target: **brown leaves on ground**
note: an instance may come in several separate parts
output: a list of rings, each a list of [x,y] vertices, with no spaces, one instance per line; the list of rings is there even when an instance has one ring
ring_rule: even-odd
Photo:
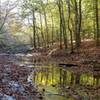
[[[28,76],[31,71],[32,71],[31,68],[26,67],[22,66],[24,67],[21,67],[12,63],[10,59],[9,61],[9,57],[11,56],[5,55],[1,55],[0,58],[0,95],[2,94],[5,95],[14,97],[16,100],[38,100],[36,96],[36,88],[35,90],[34,86],[31,85],[30,87],[30,85],[27,81]],[[2,97],[2,98],[0,97],[0,100],[5,97]]]

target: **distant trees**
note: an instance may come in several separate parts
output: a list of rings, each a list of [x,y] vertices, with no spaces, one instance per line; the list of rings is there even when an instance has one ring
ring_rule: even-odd
[[[41,0],[40,0],[41,4],[40,2],[42,16],[44,17],[44,22],[45,34],[45,47],[49,48],[47,47],[49,47],[49,40],[50,42],[49,38],[50,40],[49,35],[49,29],[48,25],[47,12],[46,10],[48,5],[48,1],[45,2],[45,3]],[[43,18],[42,19],[43,21]]]
[[[12,14],[11,11],[17,6],[18,2],[16,1],[12,2],[8,0],[7,1],[2,3],[1,0],[0,1],[0,33],[4,27],[4,26],[7,22],[8,19],[11,15]]]
[[[0,0],[0,46],[3,47],[7,46],[11,44],[15,43],[15,41],[12,37],[10,33],[9,26],[11,25],[9,23],[11,19],[12,19],[15,14],[14,12],[13,14],[13,10],[17,7],[18,3],[18,1],[3,0]]]
[[[82,41],[85,39],[94,39],[95,36],[96,45],[100,45],[100,29],[99,24],[100,26],[100,19],[99,21],[100,15],[99,11],[100,5],[100,1],[98,0],[56,0],[21,0],[20,9],[21,16],[17,16],[23,20],[22,32],[24,32],[24,31],[30,34],[30,38],[32,41],[32,45],[35,49],[41,47],[48,48],[56,44],[57,46],[59,43],[59,48],[62,49],[70,50],[71,53],[75,52],[74,51],[74,49],[78,49],[81,45],[81,41]],[[13,7],[8,7],[7,14],[11,9]],[[21,25],[22,22],[19,21],[17,24]],[[5,16],[2,20],[6,19],[6,14]],[[1,28],[3,24],[4,23],[2,23]],[[1,16],[3,13],[2,11]]]
[[[32,34],[33,41],[32,44],[34,48],[37,48],[36,39],[36,26],[37,28],[36,23],[36,18],[35,13],[38,8],[38,5],[36,5],[40,2],[37,0],[32,1],[34,0],[24,0],[22,6],[22,14],[23,18],[28,18],[26,17],[30,18],[27,20],[31,21],[32,32],[33,36]],[[24,9],[24,10],[23,11],[23,9]]]

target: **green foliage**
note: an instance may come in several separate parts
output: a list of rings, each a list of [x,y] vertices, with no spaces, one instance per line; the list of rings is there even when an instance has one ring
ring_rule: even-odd
[[[33,24],[35,23],[36,39],[36,44],[38,40],[41,44],[47,41],[46,39],[48,35],[49,41],[49,46],[51,42],[51,41],[58,42],[59,42],[60,34],[60,18],[59,9],[57,3],[58,5],[59,0],[27,0],[22,0],[21,4],[20,11],[21,16],[22,22],[15,19],[10,24],[9,22],[10,30],[14,33],[16,33],[21,32],[28,35],[34,40],[33,31]],[[94,5],[95,7],[94,0],[81,0],[82,1],[81,8],[82,20],[81,24],[81,28],[80,33],[81,39],[94,38],[96,35],[96,23],[95,10]],[[71,37],[70,36],[70,32],[68,28],[68,19],[69,21],[69,26],[72,33],[72,37],[73,41],[74,41],[76,37],[75,34],[75,27],[77,26],[75,22],[75,1],[77,2],[77,9],[79,14],[79,2],[80,0],[70,0],[70,19],[67,17],[69,17],[68,12],[68,0],[60,0],[61,1],[62,1],[61,7],[63,7],[63,14],[60,16],[63,16],[65,21],[65,26],[66,34],[66,40],[67,38],[69,43]],[[35,18],[33,21],[33,10],[35,14]],[[98,0],[99,2],[99,10],[100,8],[100,0]],[[100,18],[100,11],[99,13],[99,20]],[[64,40],[63,36],[62,39]],[[41,20],[40,18],[41,15]],[[78,15],[77,17],[79,17]],[[42,22],[42,26],[41,24]],[[48,29],[48,33],[47,31]],[[35,19],[35,22],[34,21]],[[47,22],[46,21],[47,19]],[[47,27],[46,25],[47,24]]]

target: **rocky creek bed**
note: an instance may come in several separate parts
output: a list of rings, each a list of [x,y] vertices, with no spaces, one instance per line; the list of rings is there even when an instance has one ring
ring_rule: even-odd
[[[41,94],[37,92],[37,90],[31,83],[27,82],[27,78],[29,74],[30,72],[31,74],[32,68],[28,68],[24,66],[20,66],[13,63],[15,62],[12,62],[13,58],[8,55],[4,54],[1,54],[0,57],[0,100],[39,100],[40,97],[41,99]]]

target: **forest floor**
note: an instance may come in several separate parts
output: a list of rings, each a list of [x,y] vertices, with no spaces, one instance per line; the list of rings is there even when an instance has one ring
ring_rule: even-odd
[[[75,68],[76,73],[78,72],[82,73],[80,72],[91,72],[92,70],[92,73],[95,67],[99,67],[99,71],[100,69],[100,47],[96,47],[95,44],[95,42],[91,41],[86,41],[82,43],[80,48],[77,50],[79,51],[75,50],[73,54],[67,53],[67,51],[63,50],[58,50],[54,52],[53,51],[50,57],[52,63],[53,62],[68,64],[73,64],[78,65],[77,71]]]
[[[86,42],[82,42],[81,47],[79,49],[74,51],[74,53],[70,54],[72,53],[67,53],[70,51],[65,50],[61,50],[58,48],[54,48],[44,52],[39,52],[38,55],[33,55],[36,53],[32,53],[32,56],[30,58],[32,59],[33,57],[33,61],[39,63],[41,62],[45,64],[74,64],[79,66],[80,69],[81,67],[83,71],[83,68],[86,68],[86,71],[89,67],[89,70],[95,66],[97,67],[99,66],[100,68],[100,47],[96,47],[95,44],[95,42],[93,41],[84,41]]]
[[[53,52],[51,53],[49,59],[50,57],[49,61],[56,63],[55,62],[58,64],[59,63],[70,64],[74,64],[79,66],[77,67],[81,70],[79,70],[80,72],[83,71],[88,71],[93,70],[94,67],[100,67],[100,47],[95,47],[95,42],[91,41],[84,41],[86,42],[82,42],[81,47],[77,50],[75,50],[73,54],[67,52],[67,50],[61,50],[57,49]]]
[[[5,54],[0,54],[0,100],[5,100],[5,97],[8,100],[39,100],[37,99],[41,98],[41,94],[37,92],[36,88],[29,83],[27,81],[28,75],[32,72],[32,68],[30,67],[20,66],[16,64],[15,65],[14,59],[17,60],[23,60],[21,59],[26,58],[30,61],[35,63],[36,64],[63,64],[73,64],[78,65],[78,67],[76,73],[79,72],[85,72],[92,71],[94,66],[99,66],[100,68],[100,48],[96,48],[94,45],[94,42],[88,41],[86,41],[81,44],[81,48],[79,48],[78,52],[76,51],[72,54],[68,53],[66,50],[62,50],[55,48],[51,50],[45,51],[47,52],[43,51],[33,52],[23,56],[23,58],[21,57],[17,58],[17,59],[12,57],[11,55]],[[99,72],[100,74],[100,71]]]

